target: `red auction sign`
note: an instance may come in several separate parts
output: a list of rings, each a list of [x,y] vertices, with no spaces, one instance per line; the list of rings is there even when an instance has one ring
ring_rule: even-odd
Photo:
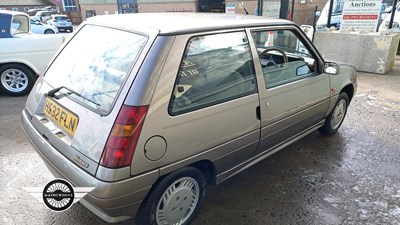
[[[346,28],[351,28],[358,31],[363,30],[375,30],[378,23],[379,14],[382,2],[379,0],[345,0],[343,8],[343,17],[341,25],[341,29]]]

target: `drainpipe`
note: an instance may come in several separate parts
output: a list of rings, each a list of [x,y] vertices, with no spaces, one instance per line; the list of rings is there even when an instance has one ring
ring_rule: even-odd
[[[391,16],[389,24],[389,29],[392,29],[393,24],[394,16],[396,12],[396,8],[398,1],[396,0],[394,0],[392,10]]]
[[[326,25],[329,29],[331,25],[331,21],[333,6],[334,0],[330,0],[329,10],[328,14],[328,18],[327,25]]]
[[[258,16],[262,16],[263,4],[263,0],[258,0],[257,4],[258,12]]]

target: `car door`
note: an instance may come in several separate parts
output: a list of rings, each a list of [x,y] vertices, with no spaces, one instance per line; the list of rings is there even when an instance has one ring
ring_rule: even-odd
[[[222,180],[233,173],[232,168],[253,157],[259,143],[260,131],[260,122],[256,110],[259,105],[259,99],[251,51],[245,30],[211,32],[180,35],[176,36],[155,91],[149,111],[153,112],[147,116],[146,121],[151,127],[144,126],[142,132],[143,136],[148,133],[154,135],[154,131],[167,142],[168,149],[163,157],[163,162],[181,162],[193,157],[209,159],[214,162],[218,174]],[[158,161],[145,164],[153,168],[159,166]]]
[[[256,153],[272,150],[321,121],[329,106],[330,90],[330,80],[327,74],[322,73],[322,61],[310,43],[297,27],[293,26],[281,27],[260,29],[260,28],[248,30],[248,34],[251,38],[251,43],[254,56],[256,71],[262,78],[259,83],[260,103],[261,125],[261,138],[259,147]]]

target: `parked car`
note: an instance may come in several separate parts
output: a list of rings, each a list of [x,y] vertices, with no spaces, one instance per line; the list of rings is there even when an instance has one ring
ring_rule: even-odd
[[[29,92],[39,74],[43,72],[47,64],[64,41],[64,37],[59,35],[38,35],[30,32],[30,20],[28,15],[24,13],[2,10],[0,12],[0,71],[0,91],[10,95],[23,95]]]
[[[59,33],[57,28],[53,26],[47,24],[41,23],[41,22],[30,19],[31,32],[33,33],[40,34],[54,34]]]
[[[47,22],[47,24],[49,24],[58,28],[58,30],[68,31],[73,32],[73,26],[71,20],[67,17],[69,16],[63,15],[52,15]]]
[[[40,77],[30,94],[22,114],[22,124],[24,131],[51,172],[57,177],[67,180],[75,187],[96,187],[80,201],[85,206],[105,221],[116,222],[136,216],[136,224],[190,224],[200,209],[206,194],[207,184],[218,184],[316,130],[328,135],[336,132],[341,125],[357,87],[355,69],[350,66],[325,61],[312,43],[295,23],[285,20],[239,15],[179,13],[152,14],[148,13],[103,16],[90,18],[81,25],[65,46],[52,61],[44,75]]]
[[[54,14],[52,11],[37,11],[35,15],[31,17],[31,19],[45,23],[47,23],[47,20],[50,19],[51,15]]]

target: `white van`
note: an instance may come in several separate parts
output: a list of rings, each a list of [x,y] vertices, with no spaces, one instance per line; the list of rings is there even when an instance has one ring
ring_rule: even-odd
[[[343,12],[344,0],[334,0],[332,13],[331,20],[331,27],[334,26],[338,29],[340,28],[342,20]],[[323,29],[327,26],[329,10],[330,1],[327,1],[327,2],[322,11],[316,25],[316,29],[319,30]]]

